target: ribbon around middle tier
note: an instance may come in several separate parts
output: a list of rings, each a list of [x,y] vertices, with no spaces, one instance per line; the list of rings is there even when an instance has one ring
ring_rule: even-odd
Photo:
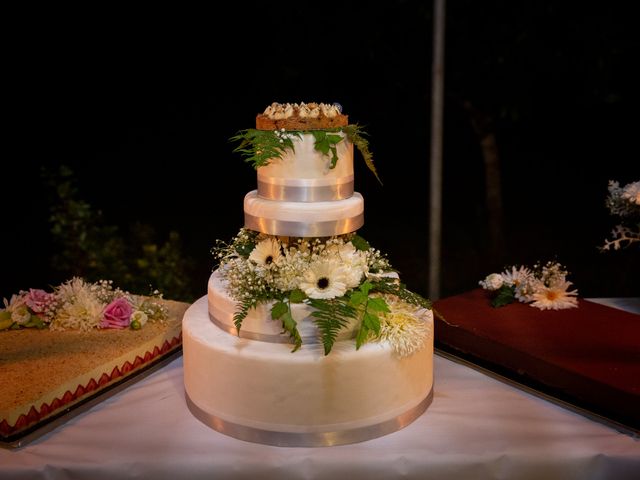
[[[364,225],[364,215],[363,213],[350,217],[336,220],[312,222],[296,221],[288,221],[259,217],[250,214],[245,211],[245,227],[249,229],[270,235],[300,237],[328,237],[346,234],[356,231]]]
[[[226,332],[237,337],[271,343],[293,343],[289,335],[281,334],[273,334],[249,331],[241,329],[239,332],[233,323],[231,325],[220,320],[209,311],[209,318],[217,327]],[[302,336],[302,342],[305,344],[316,344],[321,343],[321,339],[316,336]],[[220,315],[219,311],[216,315]]]
[[[334,183],[328,185],[315,179],[285,179],[258,175],[258,180],[257,189],[259,197],[270,200],[298,202],[314,202],[344,200],[350,198],[354,192],[354,175],[336,178]]]

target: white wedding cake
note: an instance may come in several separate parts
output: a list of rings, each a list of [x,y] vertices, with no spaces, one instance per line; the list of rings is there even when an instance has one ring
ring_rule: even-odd
[[[194,303],[183,316],[184,383],[187,403],[192,413],[211,428],[239,439],[280,446],[328,446],[363,441],[398,430],[412,422],[428,407],[433,395],[433,315],[428,301],[405,288],[384,255],[356,233],[364,222],[364,199],[354,188],[354,144],[377,177],[362,127],[350,125],[339,104],[273,104],[256,117],[256,128],[242,131],[232,139],[240,143],[236,150],[257,168],[257,189],[248,193],[244,202],[245,226],[229,243],[219,242],[213,250],[217,266],[209,279],[208,294]]]

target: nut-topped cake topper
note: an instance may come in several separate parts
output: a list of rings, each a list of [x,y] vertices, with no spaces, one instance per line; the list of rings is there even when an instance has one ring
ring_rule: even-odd
[[[273,102],[271,105],[267,106],[263,113],[256,115],[256,128],[259,130],[275,130],[283,128],[287,130],[304,130],[327,129],[348,126],[348,116],[341,113],[342,107],[338,104],[331,104],[311,102],[309,103],[283,103]]]

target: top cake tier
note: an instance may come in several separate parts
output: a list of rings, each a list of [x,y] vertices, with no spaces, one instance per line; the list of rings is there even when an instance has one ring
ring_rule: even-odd
[[[284,146],[264,165],[257,167],[257,193],[262,199],[292,202],[321,202],[345,200],[354,194],[353,145],[347,135],[342,129],[348,122],[347,116],[341,114],[338,106],[321,103],[280,104],[274,102],[256,117],[257,130],[272,131],[274,136],[273,140]]]
[[[261,130],[280,130],[280,129],[301,131],[312,130],[329,129],[348,126],[348,116],[341,113],[341,107],[335,104],[331,105],[323,103],[287,103],[283,104],[274,102],[266,108],[262,114],[258,114],[256,118],[256,129]]]

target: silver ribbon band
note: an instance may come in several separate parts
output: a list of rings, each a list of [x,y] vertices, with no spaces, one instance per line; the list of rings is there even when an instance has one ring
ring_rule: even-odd
[[[354,181],[352,176],[345,181],[338,179],[336,184],[323,186],[313,185],[287,185],[279,184],[268,179],[259,177],[257,185],[258,196],[262,198],[270,200],[300,202],[313,202],[341,200],[350,198],[354,192]]]
[[[286,221],[280,220],[257,217],[245,212],[245,227],[249,229],[270,235],[301,237],[329,237],[354,232],[363,226],[364,222],[364,214],[361,213],[353,217],[338,220],[315,222]]]
[[[222,322],[209,313],[210,320],[220,329],[234,336],[247,339],[271,343],[291,343],[291,338],[286,334],[268,334],[248,331],[241,328],[239,333],[234,325],[229,325]],[[313,336],[302,336],[302,344],[315,344],[320,343],[320,339]]]
[[[287,447],[318,447],[350,444],[368,440],[392,433],[405,427],[418,418],[427,408],[433,400],[433,388],[427,396],[416,406],[394,418],[377,424],[349,429],[330,431],[306,432],[285,432],[266,430],[247,426],[227,421],[206,412],[194,404],[187,394],[185,394],[188,408],[195,417],[206,425],[223,434],[242,440],[257,443]]]

